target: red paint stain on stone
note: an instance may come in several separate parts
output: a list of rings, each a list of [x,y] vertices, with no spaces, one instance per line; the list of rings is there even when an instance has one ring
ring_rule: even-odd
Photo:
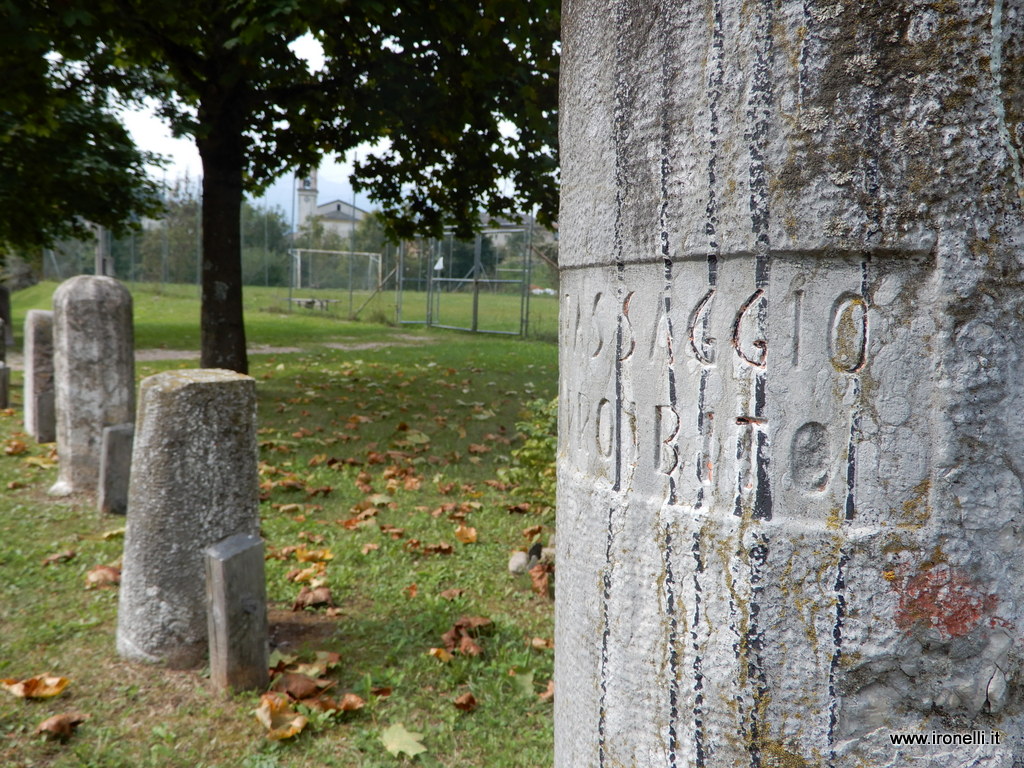
[[[940,564],[911,576],[900,589],[896,620],[897,626],[906,631],[921,623],[938,630],[941,635],[947,639],[967,635],[985,616],[993,613],[998,603],[998,595],[984,593],[963,571],[946,564]]]

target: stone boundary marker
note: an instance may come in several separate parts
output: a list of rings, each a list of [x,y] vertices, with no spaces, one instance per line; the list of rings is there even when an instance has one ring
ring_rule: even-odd
[[[207,622],[204,550],[234,534],[259,535],[255,381],[248,376],[225,370],[193,369],[164,372],[144,379],[140,387],[129,491],[117,634],[117,652],[126,657],[183,669],[203,664],[207,650]]]
[[[134,416],[134,356],[132,296],[124,286],[112,278],[83,275],[66,280],[55,290],[53,323],[56,432],[59,466],[58,480],[50,492],[54,495],[64,495],[78,491],[95,492],[98,481],[103,427],[131,422]]]
[[[53,346],[53,312],[46,310],[28,310],[24,325],[24,419],[26,431],[40,443],[52,442],[56,439]]]
[[[105,427],[102,434],[97,506],[101,512],[116,514],[126,514],[127,503],[131,466],[131,458],[134,433],[134,423]]]
[[[211,680],[219,689],[232,690],[259,689],[266,687],[269,677],[268,630],[263,541],[250,534],[237,534],[207,548],[205,555],[209,645],[209,663]]]

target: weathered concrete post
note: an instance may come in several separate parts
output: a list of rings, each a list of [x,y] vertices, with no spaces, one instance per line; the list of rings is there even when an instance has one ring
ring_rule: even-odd
[[[129,658],[187,669],[203,663],[207,650],[207,622],[204,550],[234,534],[259,534],[255,383],[252,378],[229,371],[202,369],[171,371],[150,376],[141,382],[132,458],[117,634],[117,651]]]
[[[1024,765],[1022,680],[1024,613],[1024,376],[1024,237],[1021,133],[1024,129],[1024,8],[998,0],[944,5],[803,0],[645,4],[569,0],[563,14],[560,406],[555,735],[557,768],[604,766],[999,766]],[[928,743],[899,744],[912,733]]]
[[[40,442],[52,442],[56,439],[55,430],[55,403],[53,357],[53,312],[46,310],[29,310],[26,315],[24,326],[24,420],[26,431]]]
[[[268,626],[263,542],[257,536],[237,534],[206,548],[205,555],[210,677],[215,686],[223,690],[265,689],[269,676]]]
[[[55,495],[96,490],[99,474],[101,440],[104,427],[130,422],[134,417],[134,349],[131,294],[122,284],[112,278],[83,275],[69,279],[58,287],[53,296],[54,371],[56,398],[56,433],[59,462],[58,481],[50,491]]]

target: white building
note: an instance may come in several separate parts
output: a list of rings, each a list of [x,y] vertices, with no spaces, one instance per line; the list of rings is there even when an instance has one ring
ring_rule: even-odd
[[[318,204],[317,172],[314,168],[307,177],[296,177],[296,230],[301,231],[310,227],[315,219],[323,225],[325,234],[332,233],[342,237],[348,237],[358,222],[368,215],[368,212],[348,203],[336,199],[322,204]]]

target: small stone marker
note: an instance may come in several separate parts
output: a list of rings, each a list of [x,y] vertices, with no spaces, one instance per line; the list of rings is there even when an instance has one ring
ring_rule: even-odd
[[[203,664],[207,649],[207,623],[204,550],[234,534],[258,534],[258,495],[255,380],[247,376],[224,370],[196,369],[163,372],[141,382],[132,459],[116,646],[122,656],[183,669]]]
[[[26,316],[24,328],[24,418],[26,431],[41,443],[52,442],[56,439],[55,430],[53,347],[53,312],[46,310],[29,310]]]
[[[104,428],[102,436],[98,495],[98,508],[103,512],[118,514],[126,514],[130,475],[132,447],[134,435],[134,425],[129,423]]]
[[[103,427],[131,422],[134,415],[134,361],[131,295],[123,285],[112,278],[82,275],[63,282],[54,293],[54,377],[56,394],[57,442],[59,461],[58,481],[49,492],[54,495],[64,495],[77,491],[94,491],[98,484],[101,440]]]
[[[248,534],[236,534],[208,548],[205,552],[210,668],[211,681],[220,689],[240,690],[264,688],[268,682],[268,634],[263,542],[258,537]]]
[[[0,285],[0,318],[4,322],[2,338],[3,337],[5,346],[14,346],[14,341],[11,308],[10,288],[6,285]]]

